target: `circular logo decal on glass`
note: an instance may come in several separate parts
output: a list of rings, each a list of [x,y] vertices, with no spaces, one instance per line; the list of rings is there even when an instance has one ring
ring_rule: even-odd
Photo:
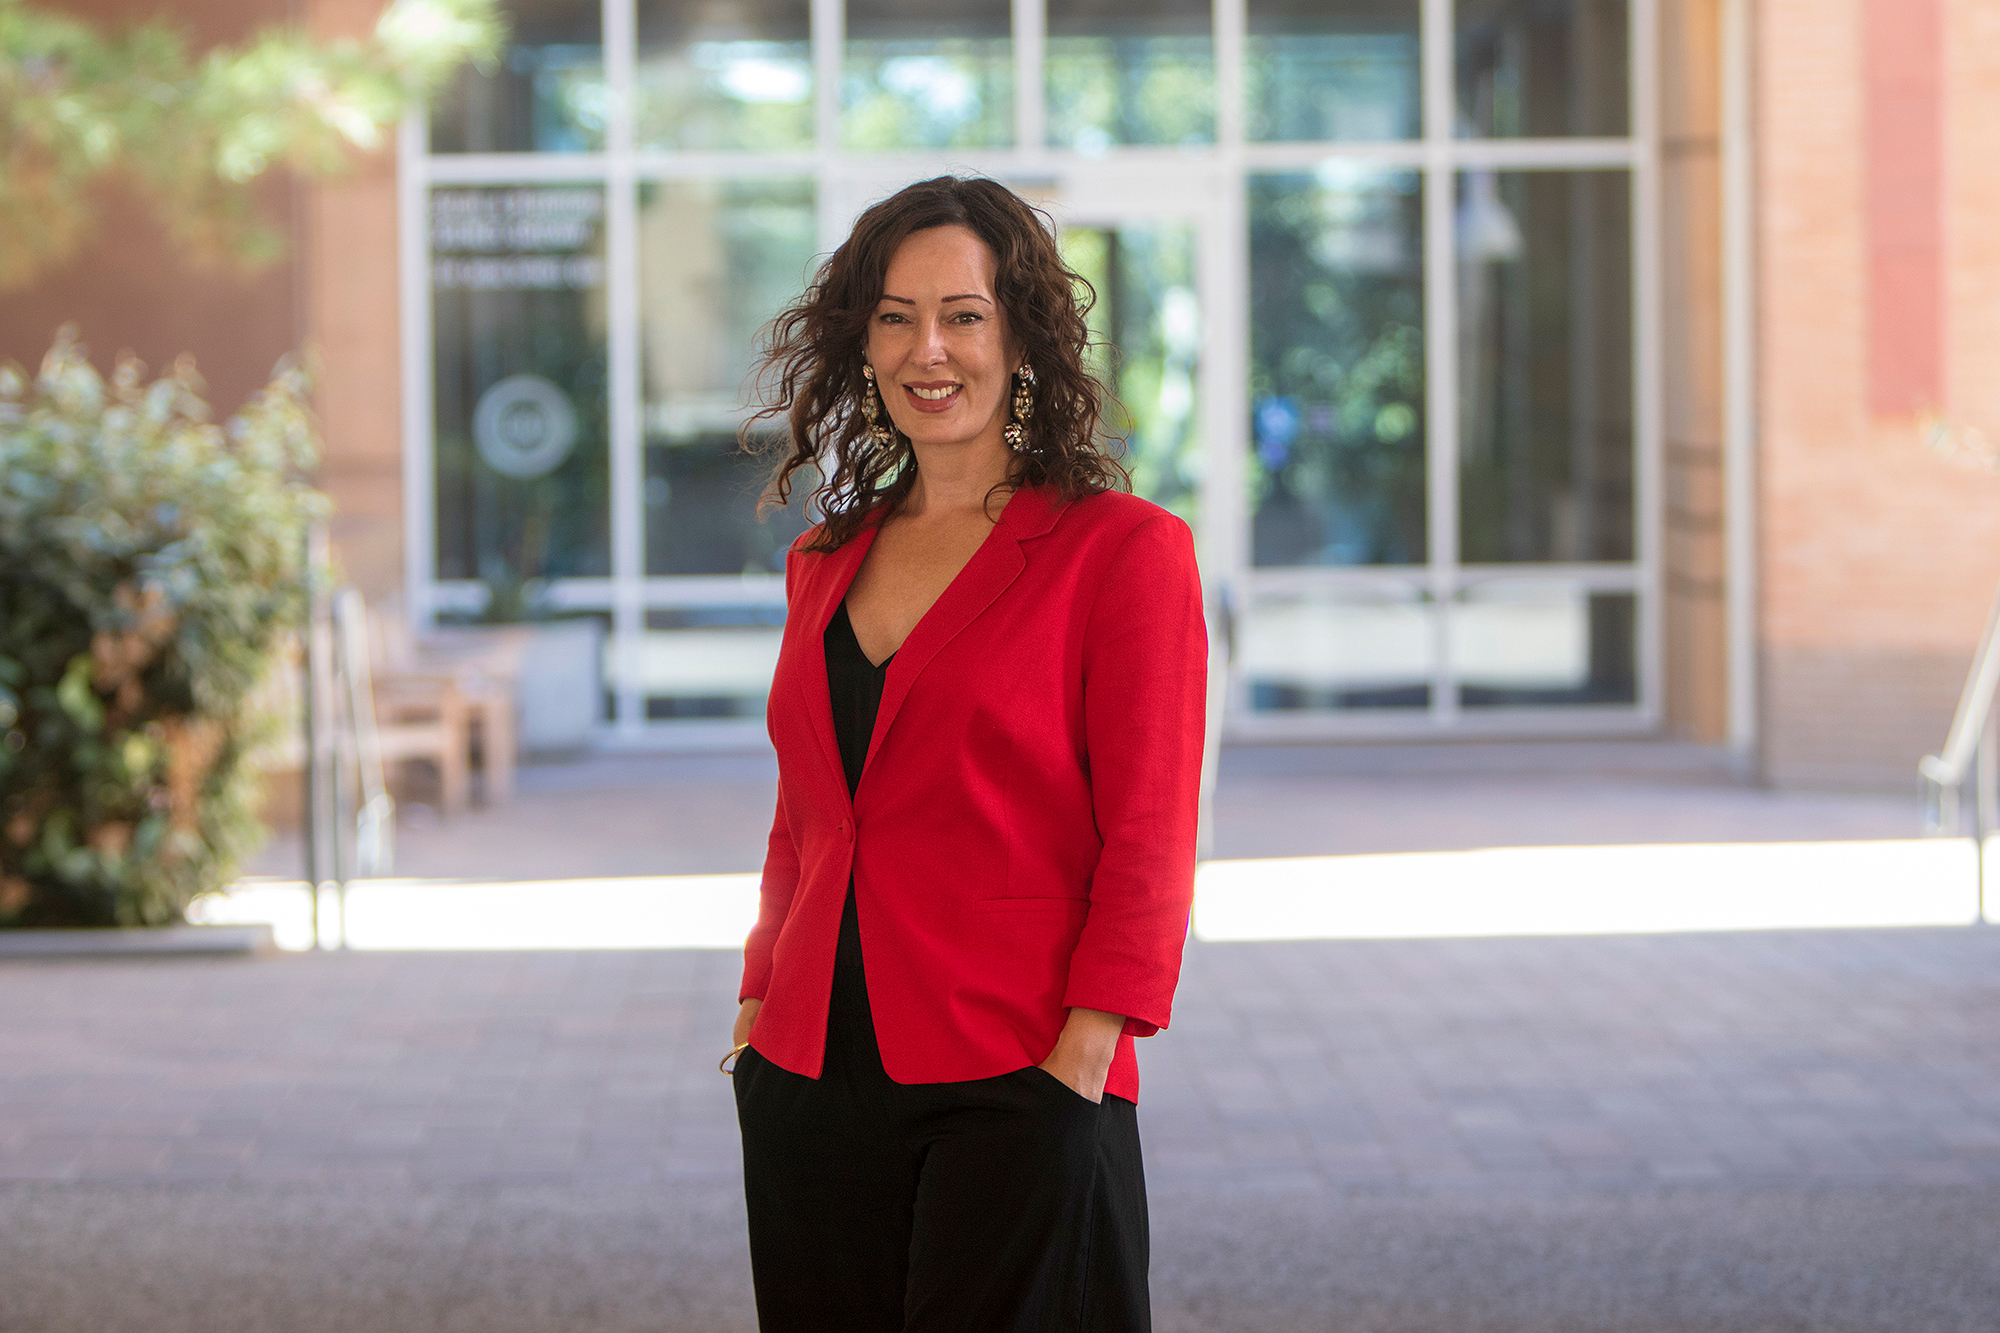
[[[520,374],[496,382],[479,399],[473,418],[473,437],[480,456],[499,473],[516,478],[535,478],[551,472],[570,455],[577,433],[576,413],[565,393],[551,381],[538,375]]]

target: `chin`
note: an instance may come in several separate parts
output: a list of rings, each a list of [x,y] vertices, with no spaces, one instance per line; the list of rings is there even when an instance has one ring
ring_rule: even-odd
[[[911,439],[914,444],[930,448],[966,447],[977,443],[982,434],[980,430],[950,423],[926,421],[915,423],[917,430],[904,429],[903,433]]]

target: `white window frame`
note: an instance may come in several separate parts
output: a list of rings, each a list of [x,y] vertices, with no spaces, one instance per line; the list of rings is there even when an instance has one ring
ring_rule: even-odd
[[[551,593],[559,609],[609,612],[616,717],[598,730],[605,746],[694,747],[762,744],[762,719],[647,721],[637,677],[647,611],[706,605],[783,605],[781,577],[652,577],[645,574],[636,193],[641,180],[799,177],[815,183],[821,252],[836,246],[862,205],[921,175],[968,170],[1051,190],[1062,214],[1105,220],[1118,197],[1124,216],[1185,218],[1197,226],[1208,341],[1202,349],[1200,390],[1208,456],[1199,539],[1206,579],[1236,608],[1261,594],[1345,587],[1423,587],[1438,609],[1431,704],[1423,710],[1252,712],[1245,679],[1232,671],[1224,735],[1233,741],[1260,742],[1436,736],[1625,735],[1657,731],[1663,713],[1659,174],[1655,0],[1630,0],[1628,138],[1455,139],[1453,0],[1420,0],[1422,138],[1380,143],[1250,144],[1243,135],[1244,0],[1214,0],[1218,139],[1207,149],[1126,148],[1094,160],[1043,145],[1042,65],[1045,0],[1013,0],[1016,146],[1008,149],[876,155],[845,154],[838,143],[844,0],[810,0],[817,146],[806,154],[670,153],[635,149],[630,109],[636,54],[636,0],[603,0],[604,55],[612,115],[601,153],[430,154],[424,116],[403,123],[398,151],[406,602],[414,629],[428,628],[441,612],[478,609],[480,585],[436,578],[433,371],[428,198],[432,186],[596,182],[606,189],[611,576],[556,580]],[[1424,184],[1428,560],[1423,566],[1259,569],[1251,565],[1247,490],[1249,287],[1247,184],[1252,171],[1309,170],[1333,158],[1417,170]],[[1456,172],[1465,169],[1627,169],[1632,191],[1635,560],[1628,564],[1460,564],[1455,522],[1459,454],[1453,235]],[[1501,579],[1573,580],[1591,589],[1637,595],[1637,703],[1460,710],[1447,651],[1454,598],[1466,588]]]

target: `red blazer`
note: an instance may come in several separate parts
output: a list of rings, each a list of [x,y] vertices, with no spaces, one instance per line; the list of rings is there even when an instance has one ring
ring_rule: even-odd
[[[1132,1040],[1168,1025],[1191,905],[1206,686],[1206,634],[1191,532],[1180,519],[1145,501],[1113,491],[1061,505],[1047,491],[1017,490],[986,540],[892,658],[863,774],[851,803],[832,726],[822,635],[874,539],[869,526],[832,554],[792,549],[787,566],[788,617],[767,711],[781,776],[757,923],[747,940],[741,996],[763,998],[751,1041],[767,1060],[803,1076],[820,1076],[840,915],[852,873],[873,1021],[887,1074],[903,1084],[990,1078],[1043,1061],[1074,1005],[1128,1015],[1106,1091],[1136,1099],[1138,1080]]]

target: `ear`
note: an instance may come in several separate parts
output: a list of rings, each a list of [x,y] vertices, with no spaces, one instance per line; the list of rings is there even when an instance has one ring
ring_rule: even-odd
[[[1027,352],[1023,341],[1013,334],[1010,329],[1005,340],[1005,350],[1006,360],[1014,369],[1013,373],[1018,373],[1020,368],[1028,364]]]

